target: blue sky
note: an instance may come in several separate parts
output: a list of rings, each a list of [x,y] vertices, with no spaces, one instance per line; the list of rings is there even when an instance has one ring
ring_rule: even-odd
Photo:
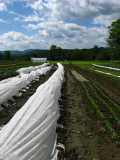
[[[106,46],[106,40],[108,36],[108,27],[112,22],[120,17],[120,1],[116,0],[56,0],[0,0],[0,50],[12,49],[13,50],[22,50],[34,48],[44,49],[49,48],[51,44],[55,44],[64,48],[89,48],[95,45]]]

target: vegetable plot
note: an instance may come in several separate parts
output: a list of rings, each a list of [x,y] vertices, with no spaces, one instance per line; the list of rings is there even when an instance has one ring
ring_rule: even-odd
[[[93,66],[101,68],[105,68],[111,70],[120,71],[120,68],[109,67],[107,66],[100,65],[92,64]]]
[[[120,76],[115,75],[108,72],[104,72],[99,70],[93,70],[96,72],[107,75],[115,77],[120,78]]]
[[[34,95],[30,97],[30,98],[26,103],[15,115],[5,127],[3,127],[0,133],[0,159],[9,160],[55,160],[56,158],[57,153],[55,149],[56,143],[56,130],[57,120],[59,116],[58,101],[59,98],[61,93],[61,88],[64,77],[64,69],[62,65],[58,63],[58,68],[52,76],[43,84],[37,89]]]
[[[44,67],[47,67],[48,65],[48,63],[44,63],[44,64],[37,66],[33,67],[33,66],[21,68],[16,71],[20,74],[22,73],[27,74],[31,72],[31,71],[35,71],[36,69],[40,69]]]
[[[120,144],[120,138],[119,134],[120,124],[120,106],[119,99],[114,99],[108,91],[109,90],[108,85],[106,89],[105,85],[104,87],[101,80],[101,78],[102,77],[105,84],[105,78],[103,77],[102,76],[96,77],[99,76],[95,74],[95,73],[88,70],[84,70],[80,69],[80,74],[82,73],[85,77],[89,79],[89,81],[88,82],[80,83],[81,87],[81,89],[83,92],[83,99],[85,99],[86,100],[89,112],[90,114],[95,116],[96,114],[96,118],[100,120],[104,126],[107,132],[108,132],[112,139],[116,144]],[[116,92],[112,94],[116,96],[117,95]],[[109,84],[110,83],[107,79],[107,83]]]
[[[112,77],[115,78],[120,78],[120,68],[115,68],[107,66],[98,65],[94,64],[91,65],[94,66],[90,69],[94,70],[94,71],[99,73],[102,74],[110,76],[112,79]]]
[[[31,72],[30,70],[26,68],[27,72],[29,70],[30,73],[26,72],[21,69],[20,68],[19,74],[20,72],[20,75],[15,77],[10,78],[0,81],[0,104],[2,104],[13,97],[14,96],[18,94],[21,89],[26,87],[27,85],[31,83],[31,81],[38,79],[40,75],[43,75],[47,73],[51,68],[51,66],[41,65],[42,66],[32,67],[32,68]],[[34,71],[33,70],[34,67]]]

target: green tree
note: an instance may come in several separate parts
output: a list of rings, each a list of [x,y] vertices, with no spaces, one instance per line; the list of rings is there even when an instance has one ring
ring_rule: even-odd
[[[51,44],[50,49],[51,60],[54,60],[56,51],[57,50],[57,46],[56,45],[52,45]]]
[[[11,58],[11,52],[9,51],[5,51],[5,59],[10,60]]]
[[[0,61],[2,58],[2,54],[0,52]]]
[[[57,59],[62,60],[64,60],[65,56],[64,58],[64,51],[61,47],[57,47],[56,51],[57,57]]]
[[[117,48],[120,47],[120,19],[118,19],[118,20],[113,22],[109,28],[109,33],[108,42],[109,46],[113,48]]]

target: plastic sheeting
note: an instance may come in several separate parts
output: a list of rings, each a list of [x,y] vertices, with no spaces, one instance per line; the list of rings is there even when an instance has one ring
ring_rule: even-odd
[[[21,75],[14,77],[10,78],[0,81],[0,104],[4,103],[5,102],[10,99],[15,95],[23,88],[24,88],[30,83],[37,78],[39,78],[40,75],[43,75],[47,73],[47,70],[48,72],[51,68],[51,66],[49,66],[45,67],[45,65],[41,65],[40,67],[39,65],[37,69],[37,67],[33,67],[35,68],[34,71],[32,71],[28,74],[21,73]]]
[[[64,69],[62,65],[58,63],[58,68],[52,76],[43,84],[39,87],[38,88],[33,96],[31,96],[24,106],[17,112],[7,125],[3,127],[0,133],[0,159],[3,160],[57,160],[57,151],[55,150],[56,146],[56,132],[57,120],[59,116],[58,101],[59,98],[61,93],[61,87],[64,77]]]
[[[48,66],[48,63],[44,63],[44,64],[37,66],[33,67],[33,66],[21,68],[16,71],[17,72],[20,74],[22,73],[26,74],[32,72],[30,71],[35,71],[37,69],[42,69],[40,68]]]
[[[107,75],[118,78],[120,78],[120,76],[107,72],[105,72],[98,70],[93,70],[96,72]]]
[[[91,64],[96,67],[103,68],[111,70],[120,71],[120,68],[116,68],[107,66],[101,65]]]

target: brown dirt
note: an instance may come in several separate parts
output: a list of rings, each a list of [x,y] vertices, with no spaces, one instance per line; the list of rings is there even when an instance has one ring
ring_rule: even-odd
[[[90,113],[88,113],[86,99],[82,97],[82,92],[80,84],[71,74],[70,69],[69,67],[66,67],[66,80],[64,86],[63,100],[64,106],[64,111],[61,120],[64,126],[64,128],[61,134],[61,141],[64,143],[66,152],[65,151],[65,156],[66,160],[120,160],[120,147],[113,143],[111,139],[108,135],[104,128],[99,120],[94,117],[89,116]]]

